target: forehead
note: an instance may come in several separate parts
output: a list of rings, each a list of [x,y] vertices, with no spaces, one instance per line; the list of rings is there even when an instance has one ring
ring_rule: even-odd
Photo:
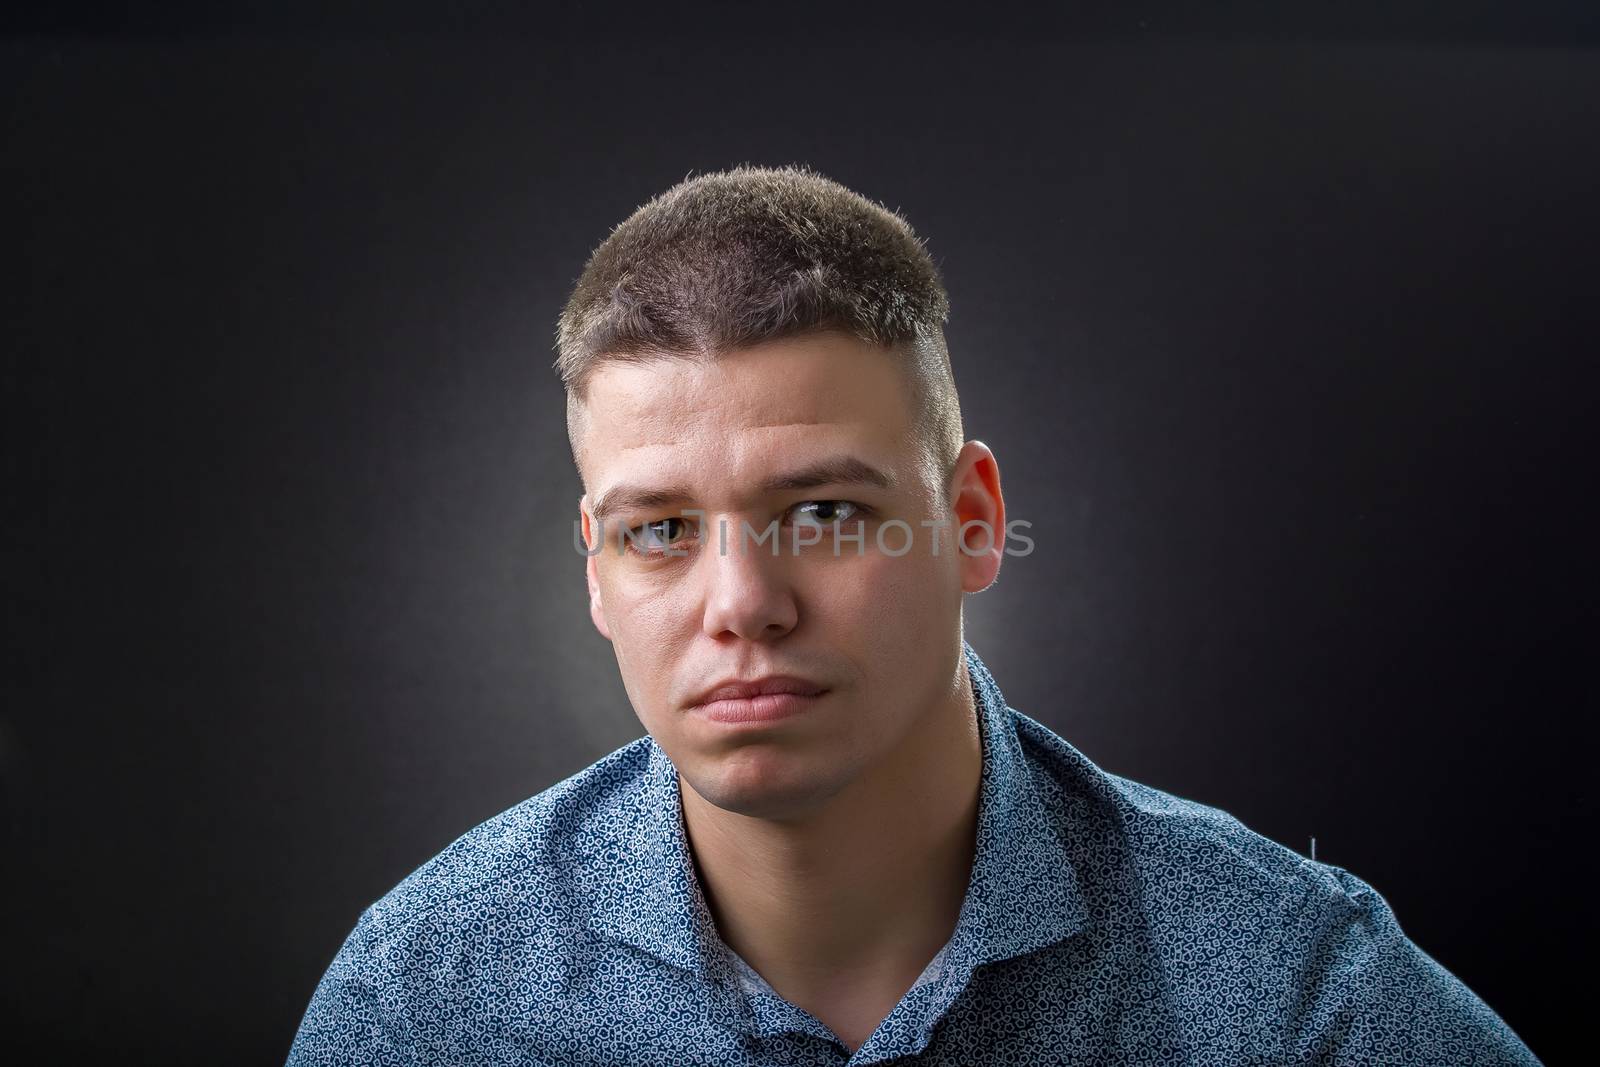
[[[829,333],[782,340],[725,354],[713,360],[657,359],[640,363],[603,363],[590,378],[578,444],[595,497],[619,481],[664,480],[694,483],[709,492],[740,489],[777,470],[821,457],[846,453],[878,466],[905,469],[915,453],[907,378],[897,355],[845,335]]]

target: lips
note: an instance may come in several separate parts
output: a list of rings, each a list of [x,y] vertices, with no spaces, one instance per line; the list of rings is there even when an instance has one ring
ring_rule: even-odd
[[[692,705],[699,706],[719,701],[751,700],[763,696],[790,695],[808,697],[819,695],[826,691],[824,687],[795,676],[774,675],[747,681],[733,679],[723,680],[693,700]]]

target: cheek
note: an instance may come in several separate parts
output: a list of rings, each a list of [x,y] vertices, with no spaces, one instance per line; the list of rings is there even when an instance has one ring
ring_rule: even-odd
[[[599,583],[609,625],[627,635],[631,644],[641,647],[652,645],[662,638],[670,638],[688,622],[688,583],[673,580],[665,570],[657,573],[629,569],[635,566],[628,560],[618,560],[609,573],[602,568]]]
[[[695,629],[695,619],[688,604],[670,586],[608,581],[602,578],[601,587],[607,623],[623,680],[636,706],[648,713],[668,698],[675,675],[672,668],[680,660],[684,642]]]
[[[851,562],[847,569],[819,571],[809,601],[813,615],[830,631],[856,634],[858,647],[896,647],[918,642],[924,634],[946,630],[952,623],[952,613],[959,610],[959,578],[947,561],[913,552],[899,557],[871,553]]]

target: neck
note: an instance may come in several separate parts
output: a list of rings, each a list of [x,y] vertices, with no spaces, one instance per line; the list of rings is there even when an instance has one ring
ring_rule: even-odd
[[[780,821],[748,817],[715,807],[682,782],[684,821],[706,897],[723,939],[785,998],[828,1021],[827,1010],[838,1016],[843,1003],[860,1003],[873,1024],[896,1002],[953,932],[970,875],[974,854],[982,753],[970,680],[963,662],[957,680],[888,763],[872,768],[804,818]]]

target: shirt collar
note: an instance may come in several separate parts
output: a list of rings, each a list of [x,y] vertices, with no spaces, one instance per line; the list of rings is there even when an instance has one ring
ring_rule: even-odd
[[[599,850],[593,860],[595,889],[590,910],[591,924],[601,933],[645,951],[674,966],[702,975],[718,953],[714,925],[695,876],[684,824],[676,769],[661,747],[648,738],[646,765],[636,787],[619,798],[625,828],[611,847]]]
[[[999,687],[970,644],[962,644],[972,686],[983,748],[976,849],[967,891],[947,953],[941,1001],[952,999],[975,967],[1034,951],[1079,933],[1091,923],[1076,874],[1039,791],[1016,728],[1016,712],[1007,706]],[[740,1000],[738,978],[721,943],[695,874],[683,822],[677,771],[663,750],[651,740],[643,776],[623,800],[628,825],[612,847],[596,850],[591,923],[599,932],[701,977]],[[749,1016],[728,997],[722,1004],[737,1015]]]
[[[971,645],[963,644],[973,688],[984,750],[977,839],[973,869],[952,945],[973,965],[995,962],[1039,949],[1083,931],[1091,922],[1074,866],[1067,854],[1018,735],[1017,714],[1007,704],[998,685]]]

